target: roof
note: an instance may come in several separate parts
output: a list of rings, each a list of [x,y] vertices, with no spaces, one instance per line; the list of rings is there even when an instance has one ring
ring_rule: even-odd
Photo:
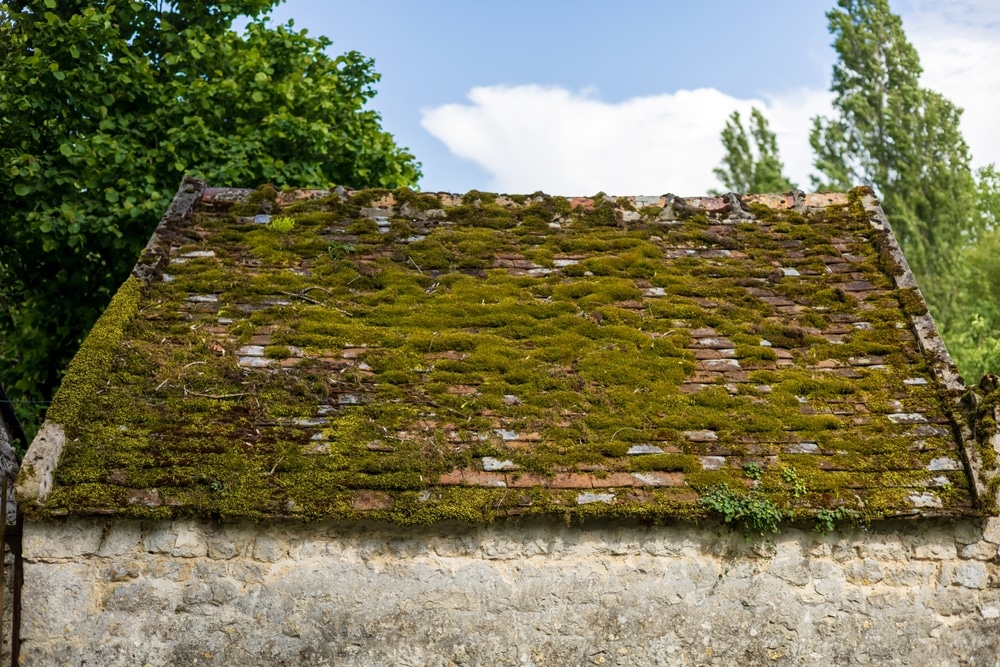
[[[957,399],[964,390],[872,192],[710,197],[587,197],[420,194],[409,191],[296,191],[215,189],[187,178],[139,262],[80,350],[26,460],[18,490],[29,516],[86,515],[379,519],[405,523],[545,514],[578,517],[696,518],[763,507],[785,518],[961,516],[992,510],[986,487],[995,464],[991,448]]]

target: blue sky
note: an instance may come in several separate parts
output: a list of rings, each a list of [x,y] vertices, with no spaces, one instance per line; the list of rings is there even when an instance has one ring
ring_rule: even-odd
[[[591,194],[599,189],[618,194],[697,194],[719,185],[710,172],[722,155],[717,136],[729,112],[760,106],[770,118],[792,178],[807,187],[810,158],[807,140],[810,117],[829,108],[828,82],[834,57],[824,15],[834,1],[782,0],[683,2],[620,1],[613,6],[593,1],[476,3],[468,1],[336,0],[288,0],[273,12],[274,21],[294,20],[296,26],[334,39],[333,52],[357,50],[372,58],[383,77],[372,105],[383,115],[383,126],[423,162],[423,190],[464,191],[473,188],[507,191],[546,191],[561,194]],[[1000,101],[1000,78],[982,64],[1000,61],[1000,4],[991,0],[910,0],[893,4],[924,61],[926,82],[967,109],[964,128],[978,165],[1000,158],[992,111]]]

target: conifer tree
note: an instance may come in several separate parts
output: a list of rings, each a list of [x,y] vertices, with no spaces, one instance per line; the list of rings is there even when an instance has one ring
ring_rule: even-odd
[[[950,279],[956,269],[954,261],[960,248],[977,232],[979,218],[975,213],[975,182],[970,166],[969,151],[958,126],[962,111],[938,93],[919,86],[921,68],[917,52],[906,39],[900,17],[891,12],[887,0],[838,0],[838,7],[827,14],[838,60],[833,69],[834,118],[815,117],[810,141],[815,154],[815,166],[821,175],[812,180],[815,189],[845,190],[861,183],[874,187],[905,254],[937,316],[946,321],[954,311],[956,297]]]
[[[783,174],[783,166],[780,160],[775,134],[770,130],[768,122],[760,110],[754,107],[751,112],[749,137],[738,111],[734,111],[722,132],[722,141],[725,151],[722,165],[712,171],[729,191],[747,194],[790,191],[794,186]]]

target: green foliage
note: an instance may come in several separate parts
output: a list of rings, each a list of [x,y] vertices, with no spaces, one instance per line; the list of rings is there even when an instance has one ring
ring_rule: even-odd
[[[944,323],[941,332],[955,361],[967,381],[975,382],[984,375],[1000,371],[1000,264],[995,260],[1000,253],[1000,230],[991,224],[989,229],[981,234],[974,244],[963,249],[954,288],[961,298],[961,316]],[[979,201],[985,206],[995,194],[987,192]],[[990,219],[999,208],[991,208],[982,212]],[[981,185],[989,177],[990,167],[988,173],[981,177]]]
[[[804,481],[800,478],[796,469],[794,468],[785,468],[781,470],[780,475],[783,481],[792,486],[792,492],[793,498],[797,499],[803,496],[808,492]]]
[[[980,214],[986,222],[984,230],[973,243],[962,249],[956,279],[956,290],[961,298],[959,316],[942,324],[942,334],[952,355],[964,376],[969,382],[976,382],[983,374],[1000,372],[1000,264],[996,260],[1000,252],[1000,229],[996,225],[997,216],[1000,212],[1000,185],[997,173],[992,166],[980,171],[978,178]]]
[[[331,258],[338,259],[346,255],[353,254],[357,251],[356,246],[350,244],[334,241],[330,241],[328,245],[327,251]]]
[[[975,184],[969,164],[969,151],[959,129],[961,110],[939,94],[919,85],[921,70],[918,54],[904,34],[901,19],[890,11],[888,0],[839,0],[838,7],[827,14],[839,60],[833,70],[834,118],[816,117],[810,140],[815,154],[815,165],[822,177],[812,179],[815,189],[845,190],[859,183],[871,185],[880,196],[890,224],[938,320],[954,318],[958,299],[953,278],[958,252],[979,226],[974,210]]]
[[[269,26],[266,14],[275,0],[233,0],[226,2],[124,2],[16,0],[0,3],[0,218],[0,378],[14,399],[45,400],[57,385],[66,363],[132,266],[184,174],[200,175],[217,187],[264,183],[322,188],[334,183],[357,187],[414,185],[420,176],[418,163],[381,128],[378,113],[364,108],[379,77],[371,61],[355,51],[331,58],[326,53],[331,40],[311,37],[289,25]],[[251,18],[243,35],[232,30],[233,21],[242,15]],[[32,421],[39,416],[21,412]]]
[[[732,490],[727,484],[722,484],[701,497],[701,504],[719,515],[726,524],[739,525],[747,537],[754,535],[764,536],[769,533],[774,534],[779,533],[779,525],[781,521],[792,516],[778,508],[773,502],[758,492],[743,493]],[[834,531],[838,522],[858,521],[858,512],[846,507],[838,507],[833,509],[816,509],[814,530],[824,535]],[[794,468],[783,468],[780,474],[781,480],[793,486],[792,495],[797,499],[807,492],[806,485]],[[762,473],[759,464],[749,463],[743,466],[744,474],[751,479],[759,479]]]
[[[295,223],[292,218],[284,216],[280,216],[271,219],[267,226],[272,231],[283,234],[287,233],[294,229]]]
[[[854,510],[844,507],[839,507],[834,509],[822,509],[817,511],[815,516],[816,522],[814,528],[815,531],[825,535],[835,531],[837,522],[850,521],[856,521],[858,517],[858,513]]]
[[[746,477],[752,480],[760,480],[763,474],[763,472],[760,464],[756,462],[749,462],[741,466]]]
[[[722,132],[722,142],[726,152],[722,165],[712,171],[729,191],[746,194],[755,193],[786,192],[795,187],[783,174],[783,165],[780,160],[775,135],[770,129],[767,120],[755,106],[751,111],[750,138],[743,125],[738,111],[734,111]],[[753,148],[749,139],[753,138]]]
[[[702,496],[701,501],[704,506],[720,515],[724,523],[740,525],[746,537],[755,534],[762,536],[779,532],[779,524],[785,515],[769,499],[757,493],[742,493],[734,491],[725,483]]]
[[[839,0],[837,8],[827,14],[839,60],[833,71],[834,118],[815,118],[811,141],[820,178],[812,179],[815,189],[845,190],[860,182],[872,186],[880,197],[891,225],[952,356],[966,379],[975,382],[983,373],[1000,371],[1000,276],[994,267],[1000,244],[996,231],[1000,208],[1000,177],[992,165],[972,174],[969,152],[959,128],[961,111],[938,93],[919,86],[921,67],[916,49],[906,40],[900,18],[891,12],[887,0]]]

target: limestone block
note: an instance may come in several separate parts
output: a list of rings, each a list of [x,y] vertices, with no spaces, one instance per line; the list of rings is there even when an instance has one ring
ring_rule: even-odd
[[[886,565],[883,569],[883,579],[884,583],[895,586],[922,587],[933,585],[938,572],[938,565],[932,561],[914,561],[906,564],[898,564],[894,563]]]
[[[137,560],[129,560],[117,559],[110,562],[108,566],[103,569],[103,576],[106,581],[113,582],[119,582],[137,578],[143,573],[143,564]]]
[[[102,538],[103,521],[96,519],[76,519],[66,521],[39,523],[30,522],[25,524],[23,536],[23,554],[26,559],[55,558],[71,558],[95,554],[100,550]]]
[[[910,549],[899,540],[885,539],[880,540],[868,540],[859,545],[858,549],[859,555],[863,558],[870,558],[882,561],[904,561],[908,560]]]
[[[96,578],[97,572],[87,564],[77,563],[47,563],[26,561],[24,565],[24,581],[22,591],[23,600],[32,602],[22,605],[22,639],[30,641],[53,637],[57,639],[71,636],[75,633],[86,631],[91,617],[98,610]]]
[[[883,571],[882,564],[875,560],[870,558],[866,558],[860,561],[855,561],[847,564],[844,570],[847,580],[852,583],[866,586],[875,584],[879,582],[883,579]]]
[[[985,522],[982,535],[982,539],[988,542],[995,544],[1000,545],[1000,517],[990,517]]]
[[[966,545],[959,554],[959,558],[986,561],[997,559],[998,554],[998,545],[984,540]]]
[[[135,521],[111,522],[104,534],[100,544],[98,554],[103,557],[110,557],[121,556],[138,548],[142,541],[141,523]]]
[[[148,614],[153,611],[166,612],[173,612],[176,602],[176,591],[167,581],[132,581],[111,587],[106,593],[101,605],[102,611],[121,612],[128,614]]]
[[[256,560],[269,563],[273,563],[283,558],[287,552],[287,544],[274,536],[267,534],[258,534],[255,540],[253,550],[253,556]]]
[[[209,584],[204,582],[193,582],[184,587],[182,594],[182,600],[185,605],[193,605],[209,603],[213,600],[212,590]]]
[[[914,544],[912,553],[914,558],[920,560],[947,560],[957,558],[957,548],[953,541],[935,541]]]
[[[170,555],[173,549],[177,539],[177,533],[172,530],[169,524],[160,523],[151,528],[143,537],[143,548],[147,553]]]
[[[834,560],[841,563],[857,557],[859,546],[849,541],[842,540],[833,544],[831,554]]]
[[[791,556],[793,557],[776,558],[771,562],[768,572],[793,585],[799,586],[803,586],[811,581],[811,576],[808,561],[800,556],[799,557]]]
[[[960,561],[954,562],[950,561],[942,564],[941,568],[940,583],[946,586],[960,586],[973,589],[983,589],[987,587],[989,577],[987,567],[984,563],[975,561]]]
[[[227,560],[249,552],[249,548],[257,532],[252,526],[244,523],[238,524],[225,524],[221,526],[206,526],[206,535],[208,556],[214,559]],[[263,529],[267,529],[266,525]]]
[[[961,588],[946,588],[936,593],[931,600],[931,605],[936,612],[944,616],[954,616],[978,611],[979,599],[975,593]]]
[[[973,522],[958,522],[946,533],[960,545],[967,545],[983,539],[983,530]]]
[[[215,559],[226,560],[234,558],[241,554],[238,545],[224,535],[218,532],[214,532],[206,536],[207,548],[207,553],[209,557]]]
[[[178,522],[181,524],[176,527],[176,538],[173,547],[169,553],[173,556],[184,558],[190,558],[199,557],[207,555],[208,549],[207,541],[202,531],[197,527],[185,522]]]
[[[713,526],[568,525],[543,521],[474,526],[399,527],[377,524],[236,525],[223,527],[181,520],[142,524],[142,542],[133,523],[98,523],[105,540],[69,559],[40,559],[26,563],[22,664],[28,667],[56,664],[144,665],[195,664],[206,666],[301,664],[442,666],[447,665],[601,664],[614,666],[740,664],[806,665],[859,664],[952,665],[993,663],[1000,634],[1000,588],[991,588],[1000,564],[968,556],[996,550],[990,542],[973,542],[955,550],[977,525],[897,523],[823,537],[791,527],[771,541],[751,542]]]

